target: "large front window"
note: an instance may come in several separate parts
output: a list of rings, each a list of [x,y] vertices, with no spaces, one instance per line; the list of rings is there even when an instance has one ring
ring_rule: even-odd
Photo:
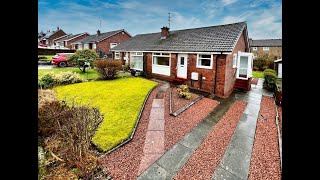
[[[143,71],[143,53],[141,52],[130,52],[130,68],[137,70]]]
[[[158,52],[160,53],[153,53],[152,56],[152,73],[156,74],[167,75],[165,76],[170,76],[170,68],[171,62],[170,64],[171,58],[171,54],[169,53],[162,53]]]
[[[115,59],[120,59],[120,52],[115,52]]]
[[[197,68],[199,68],[212,69],[213,55],[211,54],[198,54],[197,57]]]

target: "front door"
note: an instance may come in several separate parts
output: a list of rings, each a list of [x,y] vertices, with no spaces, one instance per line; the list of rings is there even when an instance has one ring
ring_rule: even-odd
[[[187,67],[188,55],[186,54],[178,54],[177,69],[177,77],[187,79]]]

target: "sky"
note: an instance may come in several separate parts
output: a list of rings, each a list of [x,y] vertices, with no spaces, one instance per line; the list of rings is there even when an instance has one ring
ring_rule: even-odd
[[[133,36],[139,34],[159,32],[161,27],[168,26],[168,16],[170,11],[170,30],[176,30],[219,25],[245,21],[247,22],[249,37],[255,39],[282,38],[282,0],[72,0],[38,0],[38,31],[56,30],[58,25],[67,34],[75,34],[85,32],[95,34],[98,29],[102,32],[124,29]]]

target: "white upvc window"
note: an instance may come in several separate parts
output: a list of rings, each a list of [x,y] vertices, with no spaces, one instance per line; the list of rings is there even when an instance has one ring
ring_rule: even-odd
[[[82,49],[82,44],[78,44],[78,50],[82,50],[83,48]]]
[[[130,68],[133,69],[143,71],[143,53],[141,52],[130,52]]]
[[[238,52],[238,56],[237,59],[238,63],[237,75],[237,79],[243,79],[247,80],[248,78],[252,77],[253,59],[253,55],[252,53],[242,52]]]
[[[233,68],[236,68],[237,66],[237,54],[235,54],[237,53],[233,54]]]
[[[89,44],[87,43],[88,44],[84,44],[84,48],[82,49],[89,49]]]
[[[152,54],[152,73],[156,74],[160,74],[163,75],[170,76],[171,58],[171,54],[169,53],[165,53],[157,52]]]
[[[116,51],[115,54],[115,59],[120,59],[120,52]]]
[[[96,45],[97,44],[93,43],[93,49],[96,49]]]
[[[110,49],[111,49],[119,44],[117,43],[110,43]]]
[[[265,51],[269,51],[269,47],[263,47],[264,52]]]
[[[212,69],[213,63],[213,54],[197,54],[197,62],[196,66],[197,68]]]
[[[253,50],[257,50],[257,47],[253,47]]]

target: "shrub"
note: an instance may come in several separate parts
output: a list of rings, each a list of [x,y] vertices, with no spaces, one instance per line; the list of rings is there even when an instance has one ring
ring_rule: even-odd
[[[117,60],[113,60],[101,59],[103,60],[98,60],[94,62],[95,69],[100,76],[100,79],[106,80],[109,79],[115,79],[118,71],[120,70],[122,66],[122,62]]]
[[[83,82],[83,80],[80,76],[80,75],[74,72],[68,71],[67,72],[63,72],[57,75],[59,85],[60,84],[64,84],[62,85],[71,84]]]
[[[92,67],[92,63],[99,57],[97,53],[95,51],[88,49],[83,49],[85,50],[80,50],[76,51],[76,53],[68,57],[68,61],[70,61],[73,65],[78,66],[81,71],[85,72],[86,68],[88,67],[87,64],[88,62]]]
[[[268,69],[268,66],[263,66],[262,68],[263,72],[265,69]]]
[[[253,68],[254,71],[259,71],[259,68],[255,66]]]
[[[191,98],[191,94],[189,93],[189,89],[187,85],[180,85],[179,87],[178,85],[177,93],[178,91],[178,96],[182,98],[189,99]]]
[[[51,72],[49,72],[47,73],[39,79],[38,80],[38,86],[42,88],[50,88],[54,86],[58,83],[58,79],[56,75]]]
[[[130,72],[132,76],[135,76],[136,74],[136,70],[132,69],[130,69]]]
[[[276,81],[276,77],[277,79],[275,71],[271,69],[266,69],[264,72],[264,79],[265,79],[263,84],[263,88],[267,89],[269,91],[274,91],[275,89]]]
[[[262,71],[268,68],[272,69],[274,68],[274,64],[273,57],[267,54],[262,54],[264,55],[259,55],[253,62],[253,66],[259,68],[259,71]]]
[[[122,65],[122,70],[125,71],[129,71],[130,67],[127,62],[125,65]]]
[[[86,105],[77,105],[72,101],[68,102],[64,101],[60,102],[54,99],[53,101],[47,102],[38,109],[38,133],[41,137],[45,137],[44,144],[44,148],[46,152],[45,157],[45,163],[46,170],[42,169],[41,172],[46,172],[45,178],[67,178],[67,179],[79,177],[85,179],[91,177],[92,172],[95,172],[99,167],[99,163],[97,159],[90,150],[92,138],[98,126],[103,121],[103,116],[97,108],[93,108]]]
[[[144,77],[145,77],[145,75],[144,71],[140,71],[139,74],[139,76]]]

